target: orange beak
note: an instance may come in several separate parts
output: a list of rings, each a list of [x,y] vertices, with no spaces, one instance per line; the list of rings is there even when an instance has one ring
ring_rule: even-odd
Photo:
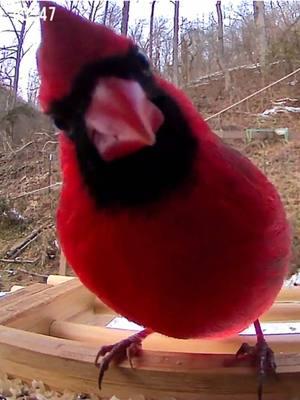
[[[125,156],[137,151],[145,146],[153,145],[155,142],[155,135],[164,120],[163,114],[146,96],[141,86],[136,81],[117,78],[104,78],[99,80],[94,92],[90,106],[86,114],[86,124],[88,128],[90,138],[104,160],[108,161]]]

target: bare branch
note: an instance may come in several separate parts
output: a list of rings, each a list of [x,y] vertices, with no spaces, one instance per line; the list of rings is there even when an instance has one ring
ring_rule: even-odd
[[[26,28],[24,35],[24,40],[25,38],[32,27],[34,23],[34,22],[33,20],[27,29]]]
[[[46,190],[50,188],[48,187],[52,188],[56,187],[57,188],[61,186],[62,184],[61,182],[57,182],[57,183],[52,184],[49,186],[48,186],[41,188],[28,192],[22,193],[19,195],[12,198],[12,200],[13,200],[28,196],[32,194],[38,193]]]
[[[1,58],[0,57],[0,62],[5,62],[3,61],[11,60],[16,61],[16,58],[12,56],[5,56]]]
[[[33,44],[32,44],[24,51],[22,48],[22,58],[30,51],[33,46]]]
[[[177,86],[178,84],[178,54],[179,34],[179,1],[175,0],[175,2],[170,1],[174,4],[173,35],[173,81]]]
[[[45,281],[47,280],[48,276],[49,275],[46,275],[38,273],[32,271],[28,271],[24,269],[20,268],[17,268],[17,271],[27,274],[28,274],[35,277],[41,278]],[[27,260],[26,264],[33,264],[40,260],[38,256],[36,259],[32,260]],[[24,265],[24,260],[19,260],[20,262],[18,263],[23,263]]]
[[[281,13],[283,21],[284,21],[285,25],[288,25],[288,22],[281,6],[280,2],[279,1],[275,2],[277,3],[277,7],[278,7]]]
[[[154,18],[154,14],[156,1],[152,1],[151,6],[150,22],[149,41],[149,57],[152,62],[153,54],[153,32]]]
[[[8,259],[2,258],[1,257],[0,262],[5,263],[25,264],[32,264],[36,263],[39,259],[39,257],[35,259],[21,259],[17,258],[15,259]],[[26,271],[26,274],[27,273],[33,274],[36,276],[37,276],[36,273],[32,273],[28,272],[26,270],[18,269],[21,273],[22,272]],[[39,273],[38,276],[40,275]]]
[[[130,8],[130,1],[126,0],[124,2],[123,0],[122,18],[121,28],[121,32],[123,35],[127,35],[128,31],[129,10]]]
[[[104,12],[103,19],[102,23],[105,25],[106,25],[107,15],[108,15],[109,1],[105,1],[105,7]]]

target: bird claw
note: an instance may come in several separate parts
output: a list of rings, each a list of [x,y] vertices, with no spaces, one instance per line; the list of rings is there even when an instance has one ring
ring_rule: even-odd
[[[132,369],[134,368],[132,358],[140,353],[142,346],[142,341],[150,332],[145,330],[131,336],[112,345],[106,345],[101,347],[95,359],[95,366],[99,367],[98,386],[101,391],[102,382],[105,373],[108,369],[112,361],[116,361],[119,362],[127,358]]]
[[[237,352],[235,356],[237,358],[242,358],[246,356],[252,356],[254,353],[255,346],[251,346],[247,343],[243,343]]]
[[[253,360],[253,363],[257,365],[258,379],[258,400],[262,400],[263,386],[267,373],[273,373],[274,376],[276,376],[276,365],[273,351],[268,345],[265,340],[259,340],[255,346],[251,346],[247,343],[243,343],[239,349],[236,354],[236,358],[240,358],[249,357]]]

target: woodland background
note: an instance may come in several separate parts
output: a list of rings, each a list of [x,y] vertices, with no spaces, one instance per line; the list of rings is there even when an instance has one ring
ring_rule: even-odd
[[[300,132],[300,72],[294,73],[290,77],[243,102],[239,105],[215,116],[218,112],[300,68],[300,1],[243,1],[234,5],[226,1],[217,1],[213,12],[200,18],[189,20],[181,16],[181,1],[164,1],[174,11],[171,18],[156,14],[157,1],[145,1],[140,6],[148,9],[148,18],[137,20],[132,26],[128,23],[131,10],[129,1],[93,1],[79,0],[62,2],[67,8],[91,20],[105,24],[122,33],[131,36],[134,40],[149,57],[155,71],[182,88],[191,98],[196,106],[218,135],[252,159],[270,178],[280,191],[292,225],[294,238],[292,272],[300,268]],[[35,65],[29,70],[26,87],[21,84],[24,60],[33,43],[28,40],[33,23],[29,16],[38,18],[37,3],[30,1],[6,2],[0,0],[0,16],[6,23],[1,32],[0,49],[0,290],[6,290],[13,284],[21,282],[43,281],[49,273],[57,273],[59,258],[59,246],[55,232],[55,212],[61,180],[58,162],[57,136],[53,124],[39,111],[38,100],[39,80]],[[290,137],[288,143],[275,137],[261,136],[249,143],[245,143],[245,129],[253,127],[289,127]]]

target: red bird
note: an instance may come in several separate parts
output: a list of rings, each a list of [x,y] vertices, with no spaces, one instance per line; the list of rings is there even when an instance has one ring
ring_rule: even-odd
[[[115,352],[137,342],[153,331],[176,338],[220,338],[238,333],[254,322],[258,337],[257,354],[264,361],[261,376],[270,363],[274,368],[271,349],[267,346],[257,320],[270,307],[281,288],[288,269],[291,242],[289,226],[279,194],[262,172],[246,158],[215,135],[183,92],[154,73],[146,57],[132,41],[99,24],[93,23],[50,2],[41,2],[43,7],[56,7],[54,17],[42,22],[42,40],[37,56],[39,73],[41,78],[40,103],[61,131],[60,147],[63,184],[57,215],[58,233],[66,258],[83,284],[115,311],[147,329],[127,340],[102,350],[101,356],[107,352],[101,376]],[[244,344],[238,355],[250,349]]]

